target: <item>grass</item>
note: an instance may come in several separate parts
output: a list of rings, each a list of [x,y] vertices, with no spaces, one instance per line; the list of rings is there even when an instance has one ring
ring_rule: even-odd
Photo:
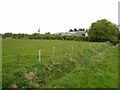
[[[98,43],[84,42],[70,41],[50,40],[21,40],[7,39],[3,39],[2,46],[2,56],[3,62],[2,60],[3,68],[2,66],[3,76],[3,88],[8,87],[14,82],[21,88],[28,88],[28,87],[32,88],[51,87],[56,88],[54,87],[79,88],[87,88],[87,87],[91,88],[96,88],[100,87],[102,88],[107,87],[105,88],[112,87],[118,87],[118,61],[117,54],[118,56],[117,45],[116,47],[112,47],[112,45],[108,43]],[[38,64],[38,52],[39,48],[41,50],[42,54],[41,60],[41,64]],[[19,52],[20,54],[20,65],[21,66],[17,67],[17,56]],[[52,50],[54,46],[55,48],[55,57],[53,61],[53,55]],[[29,79],[24,76],[30,76],[31,74],[31,79]],[[73,46],[73,51],[72,49]]]
[[[69,87],[76,88],[80,87],[83,88],[107,88],[105,87],[110,88],[114,88],[118,87],[118,67],[117,69],[118,65],[118,57],[116,53],[118,53],[117,48],[117,47],[113,48],[110,48],[106,50],[100,54],[96,55],[96,56],[91,58],[88,64],[84,65],[80,65],[73,71],[67,75],[60,79],[56,80],[49,85],[49,86],[54,87],[61,88],[59,87],[64,87],[71,88]]]

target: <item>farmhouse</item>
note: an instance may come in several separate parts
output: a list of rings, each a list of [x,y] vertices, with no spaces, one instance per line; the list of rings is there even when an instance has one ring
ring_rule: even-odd
[[[67,35],[80,36],[87,36],[87,32],[85,31],[75,31],[73,32],[59,32],[54,34],[59,35],[63,35],[61,36]]]

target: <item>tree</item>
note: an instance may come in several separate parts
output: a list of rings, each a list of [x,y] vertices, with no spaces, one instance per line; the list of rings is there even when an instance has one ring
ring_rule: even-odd
[[[12,33],[6,33],[2,36],[6,38],[7,37],[11,37],[12,35]]]
[[[75,33],[77,30],[75,27],[74,29]]]
[[[114,43],[118,41],[118,29],[117,25],[105,19],[100,19],[102,20],[99,20],[91,24],[90,29],[89,27],[88,35],[90,39],[90,40],[95,41],[109,41],[114,42]]]
[[[45,34],[50,34],[50,32],[46,32]]]
[[[82,30],[83,31],[85,31],[84,27]]]
[[[69,32],[73,32],[72,28],[71,30],[70,28]]]
[[[81,28],[80,28],[79,27],[78,31],[85,31],[84,27],[83,29]]]
[[[118,38],[120,44],[120,30],[118,33]]]

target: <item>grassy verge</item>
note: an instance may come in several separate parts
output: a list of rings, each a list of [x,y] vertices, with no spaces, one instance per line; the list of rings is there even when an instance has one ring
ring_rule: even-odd
[[[101,51],[98,55],[94,56],[91,58],[90,59],[86,65],[82,63],[73,71],[60,79],[54,81],[50,84],[48,85],[52,87],[57,87],[57,88],[61,87],[72,88],[70,87],[75,88],[80,88],[78,87],[83,88],[117,88],[118,86],[118,47],[114,47],[114,48],[112,47],[111,49],[111,47],[107,49],[101,53]]]

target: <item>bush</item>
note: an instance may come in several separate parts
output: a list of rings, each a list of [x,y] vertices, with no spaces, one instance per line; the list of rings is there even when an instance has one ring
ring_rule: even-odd
[[[116,45],[118,43],[118,39],[116,37],[112,37],[111,36],[110,41],[113,45]]]
[[[117,25],[116,25],[113,23],[105,19],[100,19],[102,20],[99,20],[91,24],[91,27],[89,28],[88,35],[89,36],[91,41],[95,41],[99,42],[108,41],[108,40],[114,43],[118,42],[117,41],[118,33],[118,29]]]

